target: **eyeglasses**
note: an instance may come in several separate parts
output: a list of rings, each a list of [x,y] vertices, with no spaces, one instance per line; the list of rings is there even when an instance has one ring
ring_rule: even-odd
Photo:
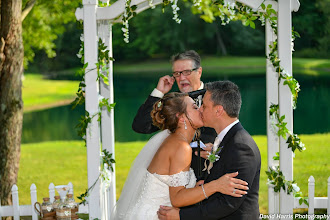
[[[193,70],[194,71],[198,69],[199,68],[195,68],[190,70],[177,71],[172,73],[173,77],[179,77],[182,73],[182,75],[187,76],[191,74]]]

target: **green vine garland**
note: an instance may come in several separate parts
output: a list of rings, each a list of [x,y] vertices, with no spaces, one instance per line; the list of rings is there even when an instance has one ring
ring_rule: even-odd
[[[109,56],[109,51],[106,46],[100,38],[98,44],[98,62],[94,65],[97,67],[87,71],[88,63],[84,63],[84,42],[82,37],[81,39],[81,47],[77,55],[81,60],[83,67],[75,73],[81,77],[81,81],[79,85],[75,100],[71,103],[72,105],[72,109],[76,108],[79,105],[83,105],[85,102],[85,74],[88,72],[97,69],[97,81],[101,80],[107,85],[109,85],[109,62],[115,60]],[[83,193],[76,198],[80,200],[80,204],[85,205],[88,201],[88,197],[96,184],[100,179],[106,187],[110,187],[111,176],[111,172],[113,172],[113,165],[116,161],[112,158],[113,154],[108,152],[107,150],[103,149],[100,156],[101,164],[101,168],[100,175],[96,179],[94,183]],[[86,133],[88,125],[96,115],[99,123],[101,120],[101,113],[104,108],[109,112],[114,108],[116,103],[109,103],[109,98],[103,98],[99,100],[99,105],[98,112],[91,116],[88,111],[85,110],[85,114],[79,119],[79,122],[76,126],[78,135],[83,139],[86,147]],[[104,7],[108,5],[101,2]]]
[[[193,4],[192,9],[193,13],[199,13],[201,18],[207,22],[213,22],[217,16],[221,19],[221,24],[225,25],[232,21],[240,20],[244,26],[249,26],[255,30],[255,21],[259,20],[263,26],[267,20],[277,36],[277,12],[273,9],[271,4],[266,6],[264,3],[261,5],[262,11],[255,12],[248,7],[240,3],[232,1],[216,0],[192,0]],[[267,57],[269,59],[278,75],[278,84],[283,80],[283,85],[287,85],[292,93],[293,103],[293,109],[297,108],[296,107],[300,86],[297,80],[291,76],[289,76],[281,65],[281,62],[278,56],[278,43],[277,39],[269,45],[270,51]],[[291,132],[286,126],[285,115],[279,115],[279,104],[272,104],[269,108],[269,115],[276,121],[275,126],[277,129],[277,135],[287,140],[288,146],[294,153],[296,149],[302,152],[305,148],[299,137]],[[300,190],[295,181],[287,181],[278,166],[270,167],[266,173],[268,177],[268,184],[272,185],[276,193],[282,189],[289,194],[293,193],[295,197],[300,197],[299,202],[300,204],[304,203],[308,205],[306,198],[302,196]],[[98,61],[96,65],[98,75],[97,80],[102,79],[105,84],[109,85],[107,64],[114,59],[109,56],[109,52],[100,38],[99,42]],[[101,109],[106,107],[109,112],[115,105],[115,103],[111,103],[106,99],[102,99],[99,103],[99,112],[91,116],[86,110],[84,116],[82,116],[77,126],[78,130],[78,135],[82,137],[85,141],[86,129],[92,118],[98,115],[100,121]],[[131,0],[125,0],[125,10],[122,16],[123,25],[122,29],[125,43],[129,43],[129,27],[128,20],[136,15],[137,5],[131,5]],[[88,64],[86,63],[78,73],[82,77],[82,81],[76,94],[77,96],[74,102],[72,103],[73,107],[84,104],[85,100],[85,96],[84,87],[85,87],[84,78]],[[178,17],[178,12],[177,0],[163,0],[162,8],[164,12],[166,6],[172,3],[173,14],[173,18],[178,23],[182,22]],[[85,198],[93,188],[99,178],[98,178],[93,185],[83,194],[77,199],[81,199],[84,205],[86,201]],[[102,153],[110,158],[112,158],[108,160],[110,168],[115,161],[107,151]],[[292,27],[292,42],[297,37],[301,37]],[[82,40],[81,49],[78,54],[81,58],[82,63],[84,63],[83,54],[83,42]],[[277,152],[273,160],[279,160],[279,152]],[[104,7],[109,5],[99,2],[99,7]],[[149,4],[153,9],[152,0],[149,0]],[[107,73],[105,76],[103,73]]]

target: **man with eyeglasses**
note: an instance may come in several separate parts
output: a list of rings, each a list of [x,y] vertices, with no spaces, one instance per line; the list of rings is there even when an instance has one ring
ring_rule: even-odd
[[[175,55],[171,57],[172,67],[172,75],[166,75],[160,78],[156,87],[148,97],[146,101],[141,105],[133,121],[132,128],[135,132],[139,133],[150,134],[159,130],[160,129],[152,124],[152,119],[150,115],[154,104],[167,93],[171,90],[175,80],[181,92],[185,93],[194,91],[204,89],[204,85],[201,79],[202,72],[201,61],[199,54],[193,50],[189,50]],[[213,128],[203,127],[201,130],[200,140],[206,145],[206,150],[211,150],[215,138],[217,134]],[[201,176],[198,170],[199,164],[196,151],[194,151],[191,166],[194,170],[197,177],[201,177]],[[204,151],[200,153],[202,157],[206,158],[208,152]],[[204,160],[201,160],[202,164],[204,164]],[[199,100],[201,100],[201,96]]]

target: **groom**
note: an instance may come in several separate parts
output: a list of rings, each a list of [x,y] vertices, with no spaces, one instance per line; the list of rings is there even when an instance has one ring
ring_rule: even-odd
[[[238,172],[238,178],[248,182],[248,194],[241,197],[234,197],[218,193],[214,194],[200,203],[193,206],[179,209],[165,206],[161,206],[158,212],[159,219],[164,220],[174,220],[178,219],[185,220],[211,220],[215,219],[242,220],[254,220],[259,218],[259,212],[258,197],[260,173],[261,159],[259,150],[256,144],[250,135],[242,126],[238,119],[241,106],[241,96],[237,85],[229,81],[219,81],[206,84],[206,92],[203,99],[203,104],[200,110],[202,114],[204,125],[215,129],[218,135],[217,137],[220,142],[219,147],[221,150],[218,154],[221,158],[214,163],[210,173],[205,180],[205,184],[218,178],[227,173]],[[235,194],[235,189],[231,194]]]

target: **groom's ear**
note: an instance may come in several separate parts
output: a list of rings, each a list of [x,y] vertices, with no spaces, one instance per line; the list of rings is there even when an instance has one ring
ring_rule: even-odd
[[[223,106],[221,105],[217,105],[216,108],[216,116],[221,116],[223,114],[224,110]]]

